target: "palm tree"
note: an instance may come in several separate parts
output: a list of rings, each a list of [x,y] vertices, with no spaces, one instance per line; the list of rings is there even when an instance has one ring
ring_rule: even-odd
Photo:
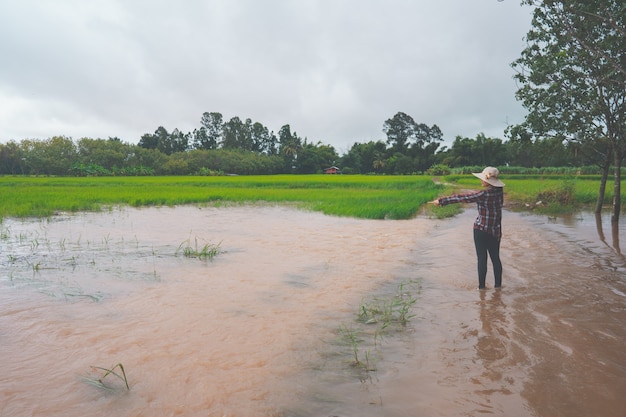
[[[386,160],[380,152],[376,152],[374,158],[373,162],[373,166],[374,170],[378,172],[378,171],[383,169],[386,165]]]

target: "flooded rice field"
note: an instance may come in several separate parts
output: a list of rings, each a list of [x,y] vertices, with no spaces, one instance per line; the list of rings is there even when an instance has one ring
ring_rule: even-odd
[[[340,218],[275,206],[204,208],[186,206],[173,208],[123,208],[104,213],[60,215],[44,220],[4,219],[0,228],[0,416],[391,416],[622,416],[626,405],[626,260],[619,244],[626,227],[612,229],[609,221],[585,214],[562,220],[505,212],[502,256],[504,267],[503,290],[478,291],[471,227],[475,214],[471,209],[450,220],[418,218],[405,221],[377,221]],[[392,304],[407,320],[357,320],[359,314]],[[182,248],[203,248],[207,244],[221,251],[213,260],[184,256]]]

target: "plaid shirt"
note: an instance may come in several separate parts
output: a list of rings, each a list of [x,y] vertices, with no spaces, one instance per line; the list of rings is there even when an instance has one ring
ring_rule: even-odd
[[[503,200],[503,189],[499,187],[488,187],[485,189],[474,193],[453,195],[452,196],[440,198],[439,202],[441,206],[456,203],[470,203],[477,202],[478,216],[474,224],[474,229],[481,230],[495,237],[500,240],[502,235],[501,224]]]

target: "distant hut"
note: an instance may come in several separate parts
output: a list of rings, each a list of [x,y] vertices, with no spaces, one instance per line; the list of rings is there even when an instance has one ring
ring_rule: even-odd
[[[324,169],[324,173],[327,174],[338,174],[340,173],[340,169],[338,167],[334,166],[327,168]]]

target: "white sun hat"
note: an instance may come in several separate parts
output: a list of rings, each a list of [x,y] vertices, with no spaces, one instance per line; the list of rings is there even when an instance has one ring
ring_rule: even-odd
[[[495,187],[503,187],[506,185],[498,179],[499,173],[498,169],[494,167],[488,166],[480,173],[473,173],[473,175],[485,182]]]

